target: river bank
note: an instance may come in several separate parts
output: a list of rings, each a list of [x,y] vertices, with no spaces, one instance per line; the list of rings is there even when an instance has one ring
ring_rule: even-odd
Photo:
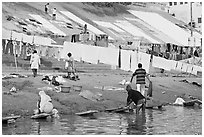
[[[66,79],[66,82],[62,84],[71,86],[71,90],[70,93],[66,93],[56,92],[55,87],[46,83],[42,82],[43,74],[46,73],[41,71],[37,77],[32,77],[31,73],[27,72],[28,77],[24,78],[14,78],[2,80],[2,115],[5,116],[12,114],[24,116],[30,116],[33,114],[33,110],[36,109],[36,104],[38,96],[39,88],[50,87],[54,90],[49,90],[45,91],[52,98],[54,106],[59,112],[59,114],[73,114],[84,111],[89,110],[95,110],[104,111],[105,109],[118,107],[126,105],[127,92],[125,90],[125,85],[121,85],[119,84],[123,79],[130,80],[132,72],[127,72],[115,70],[111,72],[87,73],[78,73],[80,80],[75,81]],[[189,81],[196,81],[201,84],[202,78],[192,77],[187,76],[183,77],[179,77],[167,76],[163,75],[163,76],[150,77],[153,84],[153,98],[165,104],[172,103],[175,101],[178,96],[182,96],[186,101],[189,100],[189,96],[192,96],[202,100],[202,88],[192,84],[182,82],[183,78]],[[79,92],[73,90],[73,85],[82,85],[82,91],[87,90],[95,94],[100,94],[102,99],[103,100],[97,101],[93,101],[86,99],[79,95]],[[16,93],[12,93],[12,95],[4,94],[12,88],[13,85],[18,89]],[[52,72],[53,75],[60,75],[63,73]],[[132,88],[137,88],[133,81]],[[110,87],[109,88],[99,88],[102,87]],[[148,82],[145,86],[148,87]]]

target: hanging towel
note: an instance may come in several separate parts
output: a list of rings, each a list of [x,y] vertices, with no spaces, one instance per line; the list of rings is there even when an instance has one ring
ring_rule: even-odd
[[[150,58],[150,54],[145,53],[141,52],[139,52],[140,56],[139,54],[140,58],[138,63],[142,63],[142,66],[146,71],[148,74],[149,72]]]
[[[183,72],[187,72],[188,63],[187,65],[187,63],[183,63],[183,65],[181,71]]]
[[[187,72],[190,73],[192,73],[193,65],[192,64],[188,64]]]
[[[130,69],[130,59],[131,51],[127,50],[121,50],[121,68],[122,70],[129,71]]]
[[[179,61],[178,60],[177,67],[175,68],[177,71],[181,71],[182,69],[183,63]]]
[[[138,54],[140,54],[135,51],[131,51],[131,66],[130,70],[133,72],[135,72],[135,71],[138,67]]]
[[[196,69],[195,65],[193,65],[192,74],[197,75],[197,67]]]

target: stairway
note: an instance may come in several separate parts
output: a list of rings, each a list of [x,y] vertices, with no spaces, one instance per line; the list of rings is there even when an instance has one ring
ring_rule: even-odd
[[[100,63],[96,64],[92,64],[85,62],[79,62],[75,61],[75,64],[77,72],[82,72],[86,73],[95,72],[112,72],[111,65],[104,64]],[[61,72],[67,72],[64,69],[65,62],[62,60],[58,61],[57,59],[53,58],[49,57],[51,58],[42,57],[41,62],[40,70],[44,70],[45,71],[52,70],[56,72],[56,71]],[[16,70],[15,66],[14,57],[10,55],[7,55],[3,54],[2,57],[2,72],[8,71],[11,72],[15,72]],[[17,60],[18,70],[19,72],[23,71],[22,72],[30,70],[30,65],[29,60],[25,60],[18,57]]]

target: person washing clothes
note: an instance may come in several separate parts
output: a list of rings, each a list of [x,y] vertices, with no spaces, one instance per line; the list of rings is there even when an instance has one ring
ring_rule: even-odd
[[[34,114],[37,115],[37,114],[46,113],[52,115],[50,116],[56,118],[60,118],[60,117],[58,113],[58,110],[53,107],[52,100],[44,91],[39,91],[39,98],[37,102],[37,109],[34,110]]]
[[[37,54],[37,50],[34,50],[32,55],[31,56],[30,61],[31,69],[33,73],[33,76],[36,77],[37,75],[37,70],[38,70],[41,63],[40,58],[41,57]]]
[[[128,93],[127,102],[126,107],[129,107],[130,109],[130,110],[134,108],[134,107],[135,106],[130,104],[134,102],[136,109],[136,114],[138,114],[140,109],[143,108],[144,111],[145,105],[145,97],[138,91],[132,89],[130,85],[128,85],[126,86],[126,90]]]
[[[147,94],[145,90],[145,76],[150,82],[150,80],[147,74],[146,75],[146,70],[142,68],[142,64],[140,62],[138,65],[138,69],[136,69],[134,73],[133,72],[130,82],[131,84],[134,77],[135,75],[136,77],[136,87],[137,91],[139,91],[143,96],[147,97]]]
[[[40,91],[39,94],[39,99],[37,103],[38,113],[48,113],[48,114],[52,112],[53,108],[52,99],[51,100],[50,96],[47,95],[44,91]]]

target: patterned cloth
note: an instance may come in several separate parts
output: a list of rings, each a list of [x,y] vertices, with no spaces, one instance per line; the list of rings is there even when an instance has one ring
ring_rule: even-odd
[[[136,74],[136,84],[145,84],[145,79],[146,73],[145,69],[141,68],[137,69],[136,70],[133,74],[134,77]]]

